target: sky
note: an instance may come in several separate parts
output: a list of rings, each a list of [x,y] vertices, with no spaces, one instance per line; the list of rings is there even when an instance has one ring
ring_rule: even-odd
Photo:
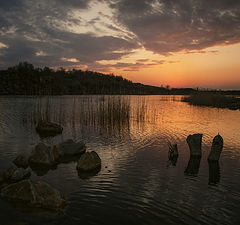
[[[230,89],[240,89],[240,0],[234,0],[41,0],[37,1],[31,0],[0,0],[0,69],[16,65],[19,61],[27,61],[37,67],[47,66],[54,68],[63,67],[67,69],[75,68],[84,70],[88,69],[105,73],[113,73],[133,81],[156,86],[190,87]]]

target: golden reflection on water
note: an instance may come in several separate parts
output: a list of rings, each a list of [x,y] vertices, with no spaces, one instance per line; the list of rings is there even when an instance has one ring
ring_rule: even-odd
[[[47,171],[41,178],[67,194],[71,194],[68,208],[66,212],[68,218],[75,217],[82,221],[82,210],[86,205],[100,207],[91,211],[92,215],[101,211],[101,209],[114,210],[114,203],[120,207],[120,214],[126,207],[126,203],[131,205],[131,215],[147,215],[151,219],[152,212],[158,216],[159,209],[163,210],[160,215],[168,213],[173,209],[180,219],[183,215],[192,216],[192,211],[197,215],[208,207],[210,217],[216,213],[216,208],[224,208],[230,202],[234,202],[239,195],[238,186],[238,179],[231,179],[240,175],[238,165],[240,153],[240,111],[193,106],[181,101],[182,96],[54,96],[56,97],[28,98],[0,98],[0,149],[1,163],[0,167],[5,169],[18,153],[24,153],[28,155],[33,147],[40,141],[53,145],[70,138],[77,140],[83,139],[86,144],[88,151],[94,150],[99,154],[102,160],[102,168],[98,175],[88,180],[79,179],[76,169],[76,162],[65,163],[59,164],[56,170]],[[63,134],[53,138],[41,139],[35,132],[35,123],[40,119],[47,119],[59,123],[64,127]],[[203,155],[201,159],[191,159],[185,137],[194,133],[203,133]],[[207,159],[213,137],[219,132],[224,139],[224,149],[219,164],[208,164]],[[179,156],[176,162],[168,165],[168,141],[179,144]],[[208,184],[216,184],[221,182],[217,192],[212,195],[212,189],[208,189]],[[229,191],[236,194],[228,195],[229,201],[222,198],[222,193]],[[217,211],[219,218],[224,219],[222,212]],[[235,204],[232,209],[237,211]],[[212,206],[206,200],[212,201]],[[92,216],[91,218],[99,218],[99,216]],[[92,199],[97,202],[92,203]]]
[[[96,132],[101,135],[108,135],[108,138],[119,136],[131,137],[136,142],[145,140],[156,140],[157,137],[162,136],[167,140],[175,142],[186,138],[189,134],[198,133],[203,133],[203,139],[204,143],[210,144],[214,136],[219,133],[224,139],[225,144],[229,146],[236,147],[240,146],[240,132],[239,128],[240,122],[240,110],[233,111],[226,109],[192,106],[185,102],[181,102],[182,96],[64,96],[62,97],[55,97],[27,98],[23,101],[21,98],[11,99],[1,99],[1,111],[0,124],[1,128],[0,139],[11,135],[16,128],[30,130],[34,131],[34,127],[38,120],[43,119],[51,120],[62,124],[65,134],[71,135],[74,139],[78,139],[80,134],[84,133],[88,129]]]

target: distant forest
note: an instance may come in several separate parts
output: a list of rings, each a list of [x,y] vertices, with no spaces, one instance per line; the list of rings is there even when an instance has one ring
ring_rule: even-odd
[[[4,70],[0,70],[0,95],[66,95],[99,94],[110,94],[114,95],[118,94],[122,95],[126,94],[141,95],[152,95],[175,94],[188,95],[198,91],[191,88],[175,88],[150,86],[139,83],[135,83],[120,76],[116,76],[112,74],[107,75],[102,73],[90,71],[86,70],[86,71],[71,69],[73,70],[64,70],[63,68],[56,70],[47,67],[41,68],[36,68],[31,64],[27,62],[21,62],[17,65]],[[229,94],[240,94],[231,90]]]

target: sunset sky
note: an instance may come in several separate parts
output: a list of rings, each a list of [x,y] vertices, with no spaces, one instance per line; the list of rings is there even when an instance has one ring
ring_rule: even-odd
[[[0,0],[0,68],[3,69],[16,64],[20,61],[27,61],[38,67],[47,66],[55,68],[59,67],[94,70],[106,73],[113,73],[136,82],[158,86],[163,85],[169,85],[173,87],[197,87],[231,89],[240,89],[240,0],[234,0],[43,0],[39,1],[29,0]]]

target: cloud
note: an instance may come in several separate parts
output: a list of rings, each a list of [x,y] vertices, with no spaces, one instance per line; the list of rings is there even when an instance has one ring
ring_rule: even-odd
[[[64,0],[56,0],[56,2],[66,7],[79,8],[85,8],[89,5],[87,4],[92,0],[66,0],[68,1]]]
[[[107,64],[98,63],[98,62],[93,65],[91,65],[94,69],[99,71],[110,72],[117,69],[117,70],[128,71],[138,71],[144,68],[149,68],[149,67],[161,65],[165,63],[171,63],[171,62],[163,60],[152,60],[149,62],[147,62],[151,60],[146,59],[139,59],[141,60],[137,60],[137,62],[133,63],[120,62],[109,64],[111,63]]]
[[[157,54],[166,55],[181,51],[187,53],[205,53],[205,48],[217,45],[226,45],[240,42],[240,2],[236,0],[223,0],[213,1],[201,0],[197,1],[193,0],[103,0],[99,1],[89,0],[51,0],[53,1],[43,0],[37,2],[32,0],[10,0],[1,2],[0,11],[0,40],[1,46],[7,46],[8,48],[1,47],[0,61],[3,68],[17,63],[21,60],[27,60],[37,66],[77,66],[81,61],[81,65],[88,66],[90,69],[97,65],[98,60],[119,60],[137,49],[144,48]],[[136,58],[135,65],[123,65],[116,63],[115,68],[138,69],[142,66],[150,66],[151,62],[146,61],[140,55],[140,59]],[[76,60],[66,61],[62,61],[63,58]]]
[[[240,2],[237,0],[225,0],[211,1],[201,0],[197,1],[189,0],[182,1],[176,0],[135,0],[131,1],[127,0],[119,0],[112,4],[112,7],[117,11],[116,15],[117,19],[127,27],[130,31],[134,33],[145,48],[159,54],[169,55],[173,52],[176,52],[184,50],[199,50],[216,45],[228,44],[232,44],[240,42]]]
[[[208,51],[202,50],[199,50],[195,51],[187,51],[183,53],[186,54],[206,54],[207,53],[208,54],[210,53],[215,54],[219,52],[216,50]]]
[[[61,60],[64,62],[71,62],[76,63],[80,62],[78,59],[74,58],[66,58],[62,57]]]
[[[88,9],[90,1],[51,1],[43,0],[36,3],[30,0],[22,0],[20,5],[16,1],[11,1],[3,6],[11,10],[6,10],[0,7],[0,22],[1,26],[0,33],[0,41],[3,46],[8,46],[8,48],[1,48],[1,56],[0,54],[1,67],[7,67],[22,61],[28,61],[37,66],[50,66],[54,67],[72,64],[77,65],[79,61],[84,64],[89,65],[98,60],[107,60],[118,59],[125,55],[129,54],[133,49],[138,48],[138,44],[131,40],[127,40],[120,37],[112,36],[108,34],[104,34],[98,37],[94,32],[80,33],[71,31],[71,26],[78,26],[81,22],[81,18],[73,17],[72,10],[81,9],[86,13]],[[76,60],[62,60],[62,58],[71,59]]]

